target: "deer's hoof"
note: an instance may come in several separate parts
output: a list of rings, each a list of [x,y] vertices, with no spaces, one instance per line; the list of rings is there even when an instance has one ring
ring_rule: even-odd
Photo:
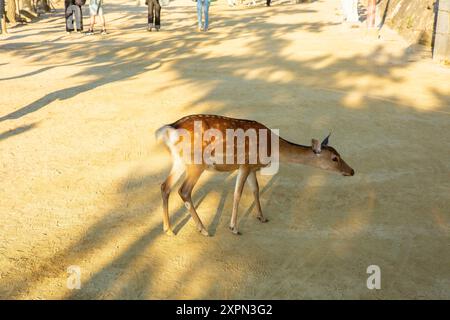
[[[175,234],[171,228],[168,229],[163,231],[169,236],[175,236]]]
[[[230,226],[229,228],[231,232],[235,235],[241,235],[241,234],[236,227],[232,227]]]
[[[261,223],[265,223],[269,221],[267,218],[260,216],[257,217],[257,218]]]
[[[209,237],[209,234],[207,230],[203,228],[203,229],[200,230],[200,233],[204,236]]]

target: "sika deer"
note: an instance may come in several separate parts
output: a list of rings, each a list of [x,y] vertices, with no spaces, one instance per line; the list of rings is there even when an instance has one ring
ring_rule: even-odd
[[[278,164],[278,155],[281,162],[298,163],[340,173],[346,176],[354,176],[354,170],[343,160],[335,149],[328,145],[329,136],[324,139],[321,144],[317,139],[312,139],[312,146],[306,146],[293,143],[285,140],[263,125],[255,121],[230,118],[221,116],[198,114],[184,117],[173,123],[162,127],[155,132],[156,138],[163,140],[171,153],[173,165],[170,173],[166,180],[161,184],[161,190],[163,202],[163,229],[167,234],[174,235],[169,222],[168,201],[171,190],[178,180],[185,174],[182,184],[179,190],[179,194],[190,213],[200,233],[206,236],[209,235],[198,215],[191,198],[192,190],[203,172],[209,170],[232,172],[238,170],[234,194],[234,198],[230,229],[235,234],[239,234],[237,227],[237,220],[238,206],[244,185],[247,179],[254,195],[257,212],[257,218],[262,222],[268,222],[262,212],[259,197],[259,187],[255,171],[263,170],[274,164]],[[269,160],[264,160],[263,149],[270,155]],[[271,140],[266,142],[267,134],[271,136]]]

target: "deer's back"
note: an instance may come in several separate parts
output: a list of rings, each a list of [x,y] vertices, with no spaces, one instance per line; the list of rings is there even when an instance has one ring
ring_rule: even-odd
[[[184,141],[181,136],[178,143],[189,143],[194,146],[195,133],[198,133],[199,128],[203,138],[205,132],[211,129],[218,130],[221,134],[223,138],[223,146],[222,150],[225,152],[230,141],[227,141],[227,130],[242,130],[246,132],[249,130],[254,130],[257,138],[255,142],[256,151],[258,150],[260,141],[259,134],[259,129],[264,129],[270,131],[265,125],[253,120],[239,119],[216,115],[202,114],[197,114],[184,117],[169,125],[175,129],[180,129],[188,131],[191,135],[191,141]],[[237,158],[238,152],[237,148],[238,144],[233,142],[233,152],[234,164],[225,164],[225,153],[223,159],[222,164],[216,164],[207,167],[220,171],[228,171],[235,170],[239,167]],[[249,158],[250,143],[248,139],[244,140],[245,161],[248,165],[250,157]],[[208,139],[202,139],[202,151],[212,142]],[[259,168],[264,166],[257,159],[257,163],[252,163],[251,167]],[[191,147],[192,156],[193,159],[194,148]]]
[[[242,129],[245,131],[249,129],[268,129],[264,125],[258,122],[253,120],[239,119],[216,115],[202,114],[197,114],[184,117],[169,125],[176,129],[184,129],[190,131],[194,129],[194,124],[196,121],[200,121],[202,125],[202,130],[205,131],[209,129],[218,129],[225,137],[226,129],[234,129],[232,130]]]

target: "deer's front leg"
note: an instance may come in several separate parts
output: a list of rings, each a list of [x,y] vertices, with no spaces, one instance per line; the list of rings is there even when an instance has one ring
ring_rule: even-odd
[[[249,174],[248,181],[249,184],[254,196],[256,209],[257,209],[257,219],[264,223],[268,221],[263,215],[260,203],[259,192],[259,187],[255,171],[251,171]]]
[[[245,183],[250,171],[249,169],[243,166],[242,165],[239,169],[236,181],[234,196],[233,208],[230,225],[230,229],[232,233],[237,235],[241,233],[238,232],[237,225],[237,216],[239,203],[243,189]]]

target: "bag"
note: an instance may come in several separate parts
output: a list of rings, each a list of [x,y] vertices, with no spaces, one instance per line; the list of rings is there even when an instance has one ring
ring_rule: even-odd
[[[87,0],[76,0],[74,1],[76,5],[81,6],[85,5],[86,1]]]

